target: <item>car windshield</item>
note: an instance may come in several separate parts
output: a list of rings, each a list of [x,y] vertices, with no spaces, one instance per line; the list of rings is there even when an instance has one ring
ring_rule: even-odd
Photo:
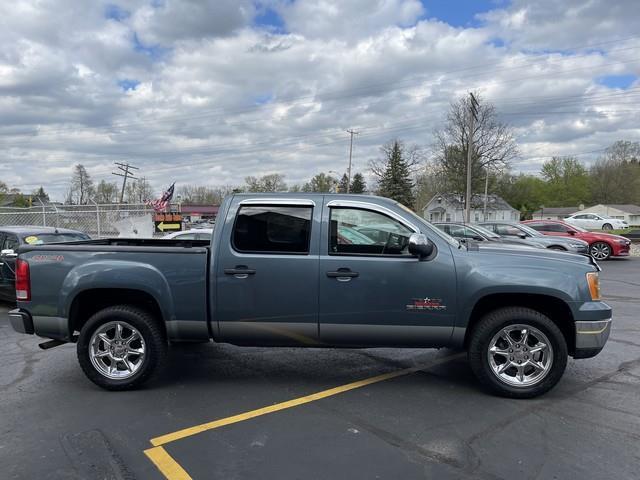
[[[42,234],[27,235],[23,237],[24,243],[32,245],[38,245],[56,243],[60,243],[85,240],[90,239],[86,234],[78,233],[44,233]]]
[[[544,234],[543,234],[532,228],[526,225],[522,224],[518,224],[517,227],[521,230],[534,237],[544,237]]]
[[[495,233],[496,232],[491,231],[484,227],[479,225],[468,226],[471,228],[484,235],[487,237],[492,238],[500,238],[500,236]]]

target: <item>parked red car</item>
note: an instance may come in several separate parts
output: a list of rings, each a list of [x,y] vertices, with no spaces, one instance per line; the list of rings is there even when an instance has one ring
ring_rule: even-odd
[[[589,243],[589,251],[591,256],[597,260],[606,260],[613,256],[628,256],[630,253],[630,240],[624,237],[607,233],[593,232],[589,231],[562,221],[552,220],[530,220],[521,222],[546,235],[557,236],[573,236]]]

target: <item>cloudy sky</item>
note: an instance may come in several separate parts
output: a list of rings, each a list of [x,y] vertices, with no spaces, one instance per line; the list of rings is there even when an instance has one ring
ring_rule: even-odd
[[[0,180],[27,193],[41,185],[61,200],[74,163],[83,163],[95,180],[119,180],[111,174],[113,161],[132,163],[157,191],[175,180],[177,184],[238,185],[245,176],[281,172],[289,184],[303,182],[319,171],[345,172],[348,154],[348,127],[361,131],[355,142],[354,171],[364,171],[381,144],[395,137],[428,148],[450,102],[473,89],[495,105],[503,120],[514,125],[522,156],[513,166],[515,171],[536,172],[549,155],[576,154],[587,164],[616,139],[640,141],[640,3],[636,0],[422,0],[32,0],[0,2]]]

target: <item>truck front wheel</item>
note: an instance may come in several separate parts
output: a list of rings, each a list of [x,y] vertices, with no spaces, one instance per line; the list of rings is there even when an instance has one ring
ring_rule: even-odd
[[[566,368],[568,352],[565,338],[557,326],[546,316],[532,309],[519,307],[508,307],[491,312],[481,319],[472,331],[469,344],[468,357],[472,370],[481,383],[498,395],[515,398],[531,398],[545,393],[558,383]]]
[[[145,311],[128,305],[121,305],[106,308],[94,314],[81,329],[77,344],[77,354],[80,365],[87,377],[97,385],[108,390],[124,390],[136,388],[147,380],[160,369],[167,352],[167,342],[161,329],[152,316]]]

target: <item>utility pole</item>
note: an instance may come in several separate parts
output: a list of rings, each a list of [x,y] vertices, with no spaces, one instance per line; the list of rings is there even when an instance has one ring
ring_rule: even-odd
[[[123,177],[123,180],[119,203],[122,204],[123,202],[124,195],[126,184],[128,178],[136,179],[135,175],[129,170],[138,170],[138,167],[133,166],[127,163],[113,162],[122,173],[116,172],[112,172],[114,175]]]
[[[350,142],[349,159],[347,175],[348,177],[347,190],[346,194],[350,193],[351,176],[352,164],[352,159],[353,141],[354,135],[360,134],[352,129],[349,129],[345,131],[350,134]]]
[[[487,203],[488,191],[489,171],[489,165],[487,165],[486,168],[486,177],[485,184],[484,199],[483,220],[484,221],[488,220],[487,219],[486,217],[487,213]]]
[[[469,93],[470,97],[468,117],[468,125],[467,168],[465,210],[465,216],[466,224],[470,222],[471,203],[472,191],[471,193],[472,183],[471,171],[472,169],[473,145],[474,124],[474,120],[477,120],[478,108],[479,104],[473,93]]]

